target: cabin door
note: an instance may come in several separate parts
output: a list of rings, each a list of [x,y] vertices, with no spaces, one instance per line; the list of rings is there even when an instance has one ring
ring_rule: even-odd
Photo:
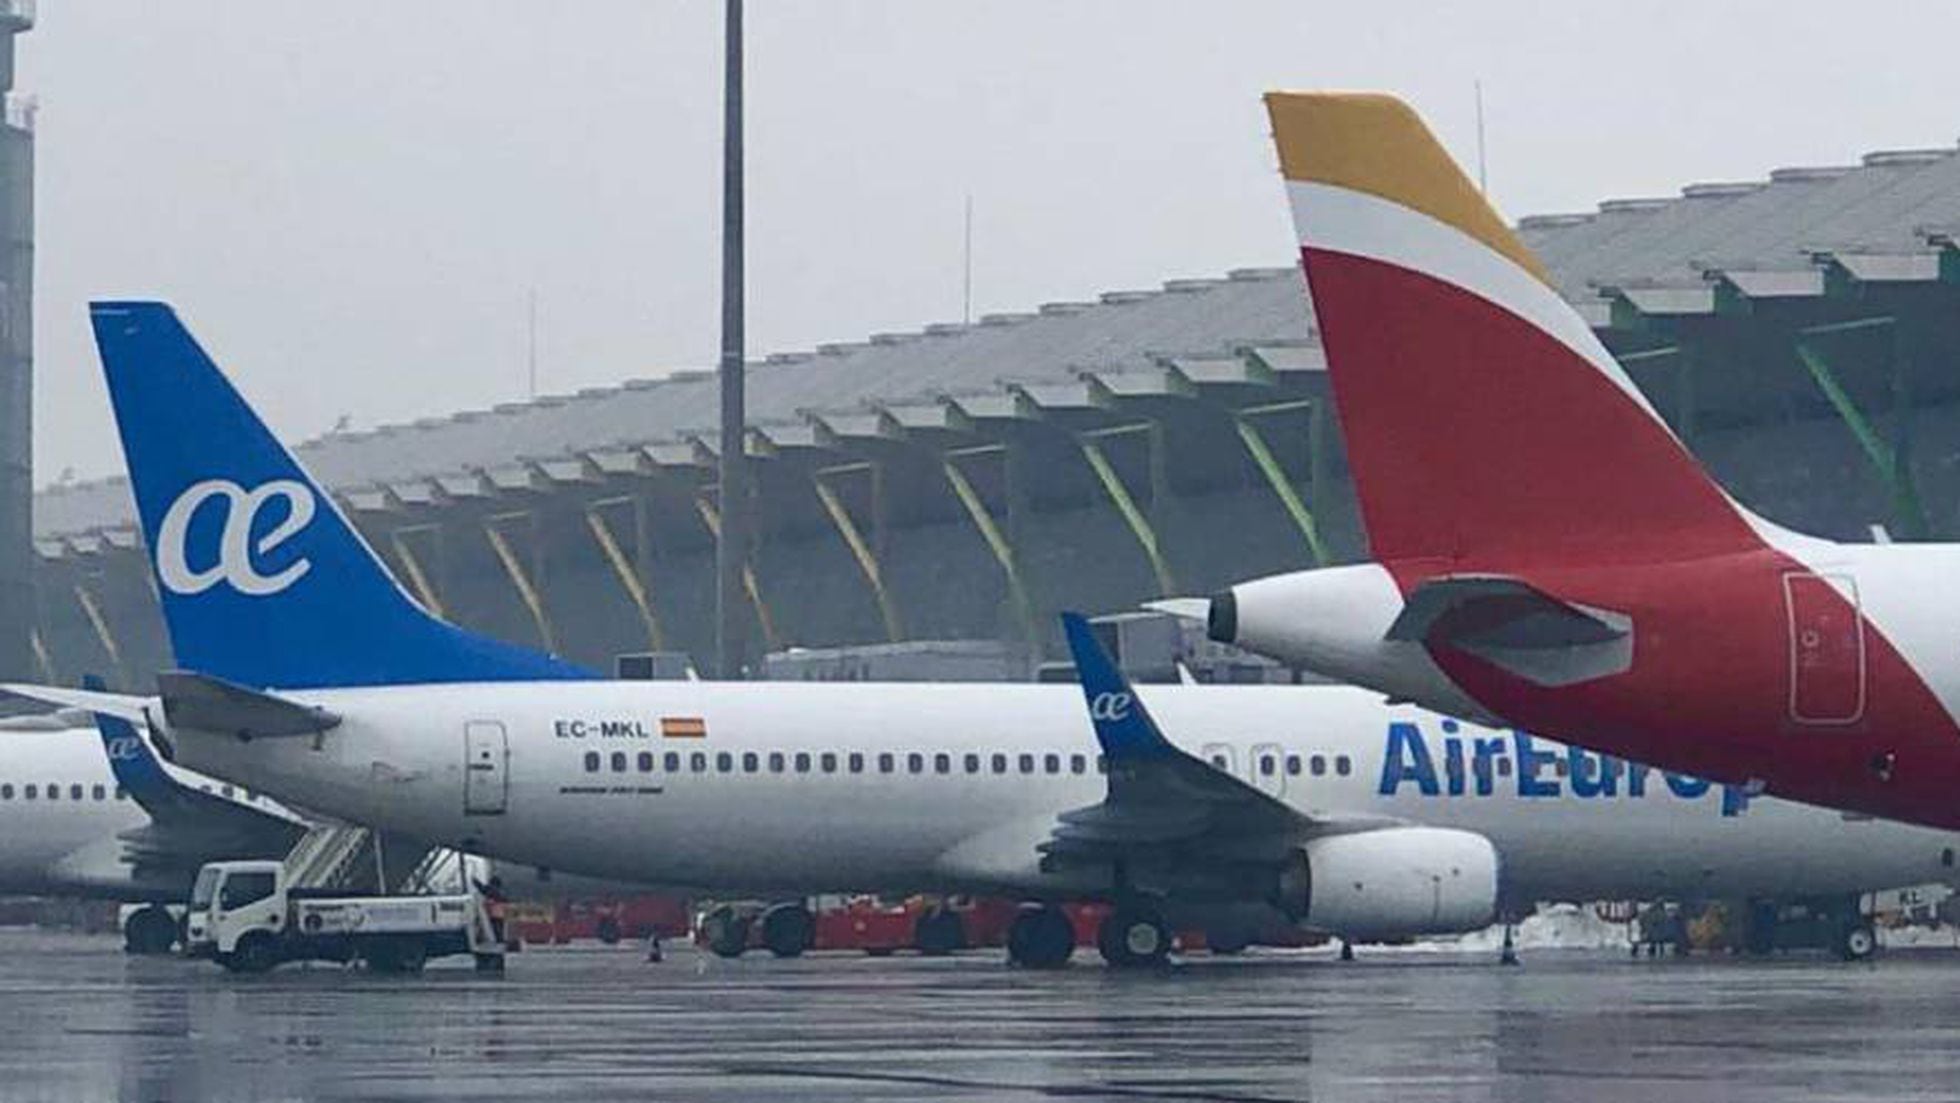
[[[1845,725],[1859,722],[1865,709],[1867,679],[1863,627],[1855,580],[1847,575],[1818,575],[1793,572],[1783,575],[1789,631],[1790,667],[1789,719],[1800,725]]]
[[[506,811],[508,784],[508,746],[505,728],[501,723],[489,721],[469,721],[465,727],[465,813],[473,815],[501,814]]]

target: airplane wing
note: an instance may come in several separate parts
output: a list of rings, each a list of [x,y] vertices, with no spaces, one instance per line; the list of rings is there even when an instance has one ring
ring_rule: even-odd
[[[342,719],[332,711],[202,674],[169,670],[158,675],[159,696],[154,698],[84,688],[79,690],[28,684],[0,684],[0,691],[52,705],[120,718],[131,723],[149,725],[151,708],[159,703],[170,726],[231,734],[244,738],[275,737],[318,734],[338,726]]]
[[[97,712],[95,720],[115,781],[148,815],[151,822],[121,834],[125,860],[141,878],[148,870],[197,868],[208,860],[284,856],[310,826],[301,817],[268,800],[249,801],[224,793],[228,786],[166,766],[136,725],[120,716]],[[84,688],[98,690],[99,682]]]
[[[1173,851],[1245,858],[1280,857],[1310,837],[1374,829],[1400,822],[1380,817],[1321,818],[1310,816],[1170,743],[1081,615],[1063,614],[1064,626],[1090,715],[1107,767],[1107,795],[1101,803],[1063,813],[1041,852],[1055,859],[1112,860],[1147,849],[1156,857]]]

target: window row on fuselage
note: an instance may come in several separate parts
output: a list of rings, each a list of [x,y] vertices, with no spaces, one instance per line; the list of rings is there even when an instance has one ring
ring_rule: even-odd
[[[640,773],[785,773],[908,774],[1081,775],[1108,772],[1104,756],[1075,753],[966,754],[910,752],[718,752],[586,751],[583,761],[585,772]],[[1344,778],[1352,773],[1352,760],[1346,755],[1260,753],[1253,766],[1262,777],[1274,777],[1283,769],[1287,776],[1326,776],[1331,766],[1334,773]],[[1229,755],[1213,753],[1209,761],[1220,770],[1232,771]]]
[[[0,783],[0,803],[17,799],[29,801],[39,800],[56,801],[65,799],[71,802],[95,801],[102,802],[111,800],[122,801],[129,798],[121,786],[111,788],[105,784],[61,783],[50,782],[44,785],[37,783]]]

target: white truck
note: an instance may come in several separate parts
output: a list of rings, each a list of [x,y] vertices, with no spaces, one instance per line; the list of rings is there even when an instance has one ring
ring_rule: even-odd
[[[372,972],[418,972],[429,958],[470,953],[480,971],[502,971],[505,945],[482,897],[474,892],[444,895],[358,896],[324,890],[289,888],[286,863],[267,860],[209,862],[201,868],[193,888],[186,924],[185,955],[212,959],[234,973],[260,973],[290,961],[363,961]]]

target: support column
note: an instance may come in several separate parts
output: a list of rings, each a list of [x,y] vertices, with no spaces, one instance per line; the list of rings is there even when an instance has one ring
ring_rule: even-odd
[[[123,657],[122,649],[111,627],[99,601],[83,580],[78,578],[73,585],[73,592],[93,632],[112,664],[119,684],[125,686],[129,684],[128,670]]]
[[[781,638],[768,605],[764,599],[752,559],[742,565],[741,575],[746,593],[752,605],[763,632],[766,645],[771,650],[778,650],[781,646]],[[696,497],[695,502],[696,508],[713,537],[719,542],[721,531],[721,516],[714,504],[704,498]]]
[[[1315,566],[1324,566],[1330,561],[1314,518],[1276,458],[1264,438],[1245,416],[1234,417],[1235,428],[1249,455],[1262,473],[1306,542]],[[1310,433],[1317,439],[1321,425],[1310,426]],[[1315,403],[1314,412],[1317,422],[1321,403]],[[1310,449],[1317,443],[1310,440]]]
[[[1887,442],[1839,383],[1826,355],[1810,336],[1800,334],[1794,342],[1795,353],[1859,444],[1891,497],[1891,519],[1895,535],[1910,539],[1923,539],[1929,527],[1899,441]],[[1843,327],[1821,327],[1805,333],[1815,333]]]
[[[500,522],[512,520],[530,520],[534,517],[529,511],[494,515],[484,518],[484,532],[495,554],[532,617],[539,634],[540,641],[545,650],[556,653],[557,647],[554,630],[540,594],[506,535],[499,527]]]
[[[31,637],[36,588],[32,520],[34,193],[34,140],[31,104],[16,100],[12,90],[17,36],[33,26],[33,6],[20,2],[0,4],[0,99],[5,101],[0,122],[0,678],[26,678],[34,662]]]
[[[597,500],[588,504],[585,511],[586,523],[601,551],[637,610],[648,637],[650,650],[665,651],[665,634],[653,608],[645,577],[647,555],[644,546],[644,505],[637,497]],[[636,542],[640,544],[636,562],[626,556],[603,514],[605,507],[629,504],[635,507]]]
[[[841,499],[825,480],[822,472],[811,472],[811,479],[816,495],[856,560],[870,587],[880,610],[888,638],[892,642],[899,642],[904,635],[898,608],[883,580],[878,558],[855,524]]]
[[[1077,438],[1078,445],[1090,467],[1139,542],[1155,574],[1160,596],[1173,596],[1178,592],[1174,576],[1161,548],[1158,537],[1149,519],[1138,506],[1105,454],[1096,438],[1085,435]]]
[[[438,589],[408,541],[409,536],[425,532],[434,534],[440,540],[440,526],[430,524],[399,527],[390,532],[390,543],[406,574],[417,599],[429,613],[439,618],[447,617]]]
[[[1013,602],[1030,648],[1037,648],[1040,637],[1033,606],[1019,569],[1013,545],[989,512],[979,494],[951,456],[942,457],[942,467],[949,484],[1003,570]]]

